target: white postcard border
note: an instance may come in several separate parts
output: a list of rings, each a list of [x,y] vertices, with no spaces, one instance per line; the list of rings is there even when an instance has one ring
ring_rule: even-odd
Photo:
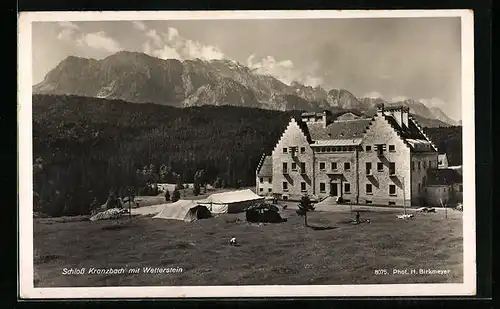
[[[464,284],[458,284],[330,285],[298,286],[265,285],[259,286],[176,286],[104,287],[34,288],[33,241],[33,215],[32,137],[32,52],[31,23],[42,21],[148,20],[245,19],[301,19],[324,18],[368,18],[423,17],[460,17],[462,25],[462,109],[463,143],[463,162],[475,162],[474,103],[474,59],[473,14],[471,10],[419,10],[354,11],[192,11],[110,12],[20,12],[18,23],[19,38],[18,85],[18,141],[19,235],[19,296],[26,299],[109,298],[173,298],[196,297],[317,297],[340,296],[460,296],[476,294],[475,164],[463,164],[464,191],[463,232]]]

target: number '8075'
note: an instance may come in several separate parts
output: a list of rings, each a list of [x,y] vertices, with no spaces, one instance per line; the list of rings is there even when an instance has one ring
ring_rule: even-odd
[[[389,272],[385,269],[377,269],[373,272],[375,272],[375,275],[387,275],[388,273]]]

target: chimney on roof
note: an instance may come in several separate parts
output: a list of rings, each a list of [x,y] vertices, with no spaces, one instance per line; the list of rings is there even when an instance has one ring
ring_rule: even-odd
[[[379,103],[376,105],[377,111],[377,113],[381,115],[382,113],[383,115],[384,109],[384,103]]]
[[[330,111],[326,110],[322,112],[308,112],[302,113],[301,118],[302,116],[302,121],[308,123],[319,123],[323,124],[323,127],[325,127],[332,122],[332,114]]]
[[[398,106],[391,108],[391,112],[392,116],[396,121],[400,127],[408,127],[409,109],[409,107],[401,106]]]
[[[322,120],[324,129],[325,128],[332,122],[332,113],[329,111],[328,110],[324,110],[322,114]]]

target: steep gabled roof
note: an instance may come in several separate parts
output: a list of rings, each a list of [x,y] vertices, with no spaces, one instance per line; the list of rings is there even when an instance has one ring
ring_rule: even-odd
[[[273,168],[272,163],[272,156],[268,155],[265,155],[259,165],[257,171],[257,175],[260,177],[271,177],[272,175],[273,170],[271,169]]]
[[[313,141],[320,140],[348,139],[361,138],[372,120],[370,119],[355,119],[357,120],[336,121],[329,124],[324,128],[322,123],[307,123],[306,125],[310,136]]]
[[[406,144],[410,146],[412,150],[417,151],[432,151],[437,149],[433,143],[429,140],[420,127],[416,124],[415,120],[409,117],[408,122],[408,126],[402,125],[401,127],[394,118],[390,115],[385,115],[384,113],[383,118],[392,126],[397,133],[403,140]]]
[[[401,127],[393,117],[389,115],[384,115],[386,120],[397,130],[402,138],[407,139],[422,140],[426,140],[426,138],[418,128],[415,124],[412,119],[408,119],[408,126],[403,126]]]
[[[312,137],[308,128],[308,124],[299,119],[295,119],[295,120],[299,127],[302,131],[306,137],[308,143],[312,143],[313,141]]]
[[[427,169],[427,185],[450,185],[456,183],[462,183],[462,175],[454,169]]]

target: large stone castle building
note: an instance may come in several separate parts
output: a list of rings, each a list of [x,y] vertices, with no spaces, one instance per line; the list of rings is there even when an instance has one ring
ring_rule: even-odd
[[[270,194],[284,200],[298,200],[305,194],[320,199],[330,196],[341,197],[344,203],[390,205],[418,205],[422,204],[429,169],[438,169],[438,153],[437,148],[424,133],[422,129],[410,115],[408,107],[389,107],[379,106],[376,115],[371,118],[355,118],[349,117],[333,121],[331,113],[327,111],[320,113],[303,113],[301,119],[292,118],[274,148],[271,154],[264,154],[258,165],[256,173],[257,193],[261,195]]]

